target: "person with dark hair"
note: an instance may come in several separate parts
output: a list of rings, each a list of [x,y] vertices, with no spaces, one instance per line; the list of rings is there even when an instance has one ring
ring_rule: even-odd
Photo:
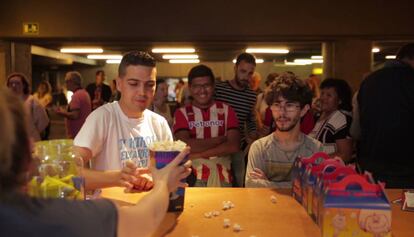
[[[81,128],[89,114],[91,113],[91,100],[86,90],[82,88],[82,78],[80,73],[76,71],[71,71],[66,73],[65,80],[66,86],[68,90],[74,92],[69,103],[66,110],[62,110],[60,106],[56,109],[56,113],[61,116],[65,117],[67,137],[73,139],[77,134]]]
[[[211,69],[204,65],[199,65],[192,68],[188,75],[190,93],[193,98],[192,104],[182,107],[175,112],[175,119],[173,128],[175,137],[187,143],[192,149],[190,154],[190,158],[193,162],[193,172],[196,179],[194,186],[203,187],[232,187],[231,160],[231,154],[239,151],[240,138],[238,121],[235,112],[229,105],[214,99],[214,90],[215,78]]]
[[[106,104],[93,111],[89,116],[74,140],[74,144],[85,162],[92,161],[92,170],[85,170],[86,189],[93,189],[112,186],[123,186],[130,190],[150,190],[153,184],[148,174],[149,158],[149,145],[155,141],[172,141],[171,131],[165,118],[147,109],[151,104],[154,96],[156,84],[156,76],[155,59],[147,53],[138,51],[132,51],[124,55],[119,66],[117,82],[117,87],[121,94],[121,100]],[[137,168],[141,168],[139,173]]]
[[[402,47],[397,54],[396,60],[392,60],[385,63],[384,67],[368,75],[361,84],[357,99],[358,100],[360,121],[360,139],[357,148],[357,163],[361,169],[372,172],[375,179],[385,182],[386,188],[414,188],[414,161],[413,157],[414,113],[414,43],[410,43]]]
[[[246,187],[260,187],[287,188],[291,188],[291,171],[294,160],[298,157],[305,156],[309,156],[321,150],[321,143],[300,131],[300,119],[307,113],[310,108],[310,103],[312,99],[312,93],[302,80],[287,76],[285,77],[280,77],[271,84],[266,91],[265,97],[266,101],[270,106],[276,125],[276,130],[271,134],[257,140],[251,145],[248,157],[248,161],[246,175]]]
[[[87,91],[91,99],[92,103],[92,110],[94,110],[105,103],[110,102],[112,94],[111,87],[105,84],[104,85],[105,77],[105,73],[103,70],[99,70],[97,71],[95,77],[96,75],[95,81],[94,83],[90,83],[86,88]]]
[[[41,134],[47,127],[50,121],[46,112],[45,108],[30,94],[31,90],[30,87],[31,87],[30,83],[28,79],[24,74],[15,72],[11,74],[7,77],[6,84],[7,87],[24,102],[26,112],[29,116],[29,133],[34,142],[41,140]]]
[[[254,56],[248,53],[243,53],[238,55],[234,69],[235,77],[231,80],[224,81],[216,84],[215,95],[216,100],[221,101],[231,106],[235,111],[239,122],[239,126],[241,137],[240,151],[232,156],[232,170],[234,173],[234,186],[238,186],[240,187],[244,186],[244,181],[246,166],[246,159],[245,159],[248,148],[252,141],[256,140],[259,137],[257,132],[255,107],[257,94],[250,88],[249,84],[255,70],[256,64],[256,60]]]
[[[188,147],[181,153],[168,165],[160,170],[152,169],[154,180],[154,188],[135,205],[127,206],[119,206],[110,200],[104,199],[80,201],[57,199],[43,199],[30,197],[22,191],[27,183],[33,164],[30,141],[26,127],[26,118],[21,100],[4,89],[0,89],[0,133],[8,136],[3,136],[0,148],[0,236],[26,237],[31,236],[60,236],[64,237],[89,236],[117,236],[121,237],[128,236],[149,236],[153,234],[164,218],[168,205],[169,193],[177,188],[186,186],[181,180],[190,174],[190,162],[183,165],[179,165],[189,151]]]
[[[154,99],[152,104],[150,107],[151,110],[156,113],[159,114],[164,117],[167,121],[170,127],[170,129],[173,125],[173,115],[172,115],[170,107],[167,100],[168,96],[168,85],[166,80],[164,79],[157,79],[156,82],[156,89]]]
[[[323,81],[320,86],[321,91],[320,100],[321,113],[316,116],[316,122],[313,129],[309,135],[323,143],[323,151],[334,157],[336,156],[341,158],[345,162],[350,162],[352,155],[352,140],[350,134],[350,128],[352,121],[352,101],[351,103],[352,92],[350,86],[345,80],[332,78],[328,78]]]

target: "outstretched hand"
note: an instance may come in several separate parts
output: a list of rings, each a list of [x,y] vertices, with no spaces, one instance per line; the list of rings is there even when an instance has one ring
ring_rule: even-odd
[[[157,169],[154,167],[150,168],[153,178],[154,182],[154,186],[166,184],[170,192],[175,190],[179,187],[185,187],[188,185],[180,180],[187,178],[186,177],[191,173],[191,161],[188,161],[182,165],[180,165],[181,163],[190,152],[190,147],[187,147],[177,155],[176,158],[163,168],[161,169]]]
[[[146,191],[150,190],[153,186],[153,182],[150,173],[149,169],[145,168],[137,168],[137,166],[133,161],[129,160],[127,160],[124,167],[121,171],[121,177],[120,179],[121,185],[125,187],[125,192],[137,192]]]

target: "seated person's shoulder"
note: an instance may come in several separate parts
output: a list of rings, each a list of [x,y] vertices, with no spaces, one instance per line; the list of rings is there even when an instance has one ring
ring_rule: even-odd
[[[303,145],[310,150],[315,151],[315,152],[320,150],[322,146],[322,143],[316,139],[304,134],[304,141]]]

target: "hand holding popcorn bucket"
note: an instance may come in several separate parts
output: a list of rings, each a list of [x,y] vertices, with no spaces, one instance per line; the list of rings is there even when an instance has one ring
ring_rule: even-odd
[[[150,163],[152,166],[155,165],[155,168],[160,169],[164,167],[170,163],[181,151],[185,149],[187,145],[181,141],[165,141],[163,142],[155,142],[149,146],[150,152]],[[185,188],[178,187],[178,189],[170,193],[168,212],[172,212],[183,211],[184,206]],[[188,154],[187,157],[183,160],[181,164],[184,164],[188,159]],[[182,181],[185,182],[185,180]]]

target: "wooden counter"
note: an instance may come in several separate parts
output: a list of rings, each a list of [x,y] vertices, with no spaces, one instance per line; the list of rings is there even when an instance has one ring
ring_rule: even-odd
[[[302,206],[293,199],[290,195],[290,190],[278,190],[261,188],[257,189],[245,188],[186,188],[185,207],[183,213],[168,213],[162,225],[154,236],[190,236],[211,236],[215,237],[224,236],[287,236],[291,237],[298,236],[320,236],[320,231],[318,227],[307,214]],[[400,237],[407,236],[414,236],[414,212],[404,212],[400,210],[400,205],[392,204],[392,228],[393,236]],[[121,188],[109,188],[102,190],[102,197],[109,198],[122,205],[128,205],[135,204],[144,194],[125,194]],[[223,218],[229,218],[232,224],[237,223],[244,229],[240,233],[233,232],[232,228],[223,228]],[[390,201],[394,200],[400,196],[402,190],[387,190]],[[235,208],[225,211],[221,210],[223,206],[222,201],[230,201],[235,204]],[[221,214],[217,217],[205,218],[204,213],[217,210]],[[277,197],[277,203],[272,203],[270,197],[273,195]]]

